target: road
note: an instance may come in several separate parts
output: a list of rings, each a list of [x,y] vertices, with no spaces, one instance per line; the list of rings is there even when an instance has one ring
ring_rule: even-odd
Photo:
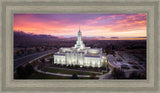
[[[40,52],[28,55],[20,58],[14,59],[14,68],[16,68],[21,65],[35,59],[36,58],[43,55],[54,53],[54,50],[47,50],[49,51]]]
[[[112,74],[111,76],[112,70],[110,67],[110,71],[107,73],[103,75],[101,75],[100,74],[99,79],[112,79]]]

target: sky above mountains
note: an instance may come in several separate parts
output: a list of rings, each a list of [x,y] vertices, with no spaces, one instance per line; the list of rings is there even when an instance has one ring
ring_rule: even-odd
[[[136,14],[14,14],[14,31],[22,31],[26,33],[41,34],[51,35],[58,36],[68,37],[77,36],[77,33],[79,29],[79,25],[80,25],[80,29],[82,33],[83,36],[92,37],[146,37],[147,30],[147,14],[145,13],[140,13]]]

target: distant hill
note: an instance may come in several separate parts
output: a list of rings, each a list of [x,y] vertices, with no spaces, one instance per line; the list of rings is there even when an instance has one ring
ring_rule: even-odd
[[[46,38],[50,39],[48,38],[53,39],[57,39],[59,38],[54,36],[48,35],[42,35],[44,34],[37,35],[30,33],[26,33],[22,31],[14,31],[14,37],[17,38],[30,38],[39,39]]]
[[[49,43],[50,41],[54,41],[58,39],[59,38],[54,36],[48,35],[42,35],[44,34],[40,35],[37,35],[29,33],[26,33],[22,31],[14,31],[14,46],[24,46],[37,45],[41,43],[45,43],[43,42]]]
[[[66,43],[71,41],[74,43],[76,42],[77,38],[76,36],[70,37],[66,38],[68,37],[60,36],[55,36],[42,34],[38,35],[30,33],[26,33],[22,31],[14,31],[14,46],[17,47],[24,47],[29,46],[27,47],[32,46],[42,46],[47,45],[52,46],[58,44],[63,44],[60,42],[64,41],[68,41],[64,44],[67,45],[69,45]],[[82,37],[83,40],[97,40],[101,38],[106,38],[104,37]],[[75,42],[73,42],[74,40]]]
[[[64,45],[68,46],[71,45],[67,42],[73,42],[73,44],[76,42],[77,38],[76,36],[71,37],[59,36],[55,36],[42,34],[38,35],[30,33],[26,33],[22,31],[14,31],[14,46],[16,47],[37,46],[46,46],[44,45],[50,46],[54,46],[52,45],[56,46],[57,44],[60,45]],[[138,37],[126,38],[112,37],[108,38],[110,37],[101,37],[103,36],[96,37],[92,36],[94,37],[89,37],[83,36],[82,39],[83,41],[92,40],[115,40],[113,39],[118,40],[146,40],[146,37]],[[64,42],[65,40],[65,44]]]

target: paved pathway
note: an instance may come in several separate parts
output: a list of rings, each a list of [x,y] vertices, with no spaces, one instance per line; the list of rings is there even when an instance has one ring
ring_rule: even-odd
[[[112,79],[112,78],[111,74],[112,70],[110,67],[110,71],[107,73],[103,75],[101,75],[100,74],[99,79]]]
[[[53,75],[62,76],[72,77],[72,75],[70,74],[62,74],[49,72],[42,71],[38,69],[38,65],[34,67],[35,70],[40,73]],[[100,79],[111,79],[111,74],[112,70],[110,70],[110,72],[103,75],[96,75],[96,77],[98,77]],[[90,75],[78,75],[78,77],[90,77]]]

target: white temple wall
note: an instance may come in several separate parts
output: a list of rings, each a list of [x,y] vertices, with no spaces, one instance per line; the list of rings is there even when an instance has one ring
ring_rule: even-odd
[[[54,56],[54,63],[59,64],[65,64],[65,56],[55,55]]]
[[[78,64],[81,66],[83,66],[84,62],[84,55],[83,54],[79,54],[78,57]]]
[[[101,65],[102,53],[102,47],[101,49],[97,48],[95,48],[85,47],[85,46],[81,38],[81,32],[79,27],[78,37],[75,45],[76,46],[69,48],[60,48],[58,52],[56,52],[58,53],[54,55],[54,63],[60,64],[73,65],[80,65],[82,68],[82,66],[86,66],[90,67],[88,66],[95,67],[101,67],[102,63]],[[95,57],[91,55],[94,54],[98,56],[101,56],[99,57]],[[89,54],[91,56],[85,57],[85,55],[87,55]],[[63,55],[64,53],[64,57]]]
[[[100,67],[100,58],[89,57],[85,57],[85,59],[84,66],[88,66],[89,68],[89,66],[94,67]]]
[[[85,66],[90,67],[88,66],[95,67],[101,67],[101,58],[93,57],[85,57],[83,56],[85,55],[81,54],[68,53],[64,56],[60,55],[54,55],[54,63],[58,64],[62,64],[65,65],[63,64],[68,65],[76,65]]]
[[[71,57],[70,53],[66,53],[66,63],[67,65],[71,65]]]

